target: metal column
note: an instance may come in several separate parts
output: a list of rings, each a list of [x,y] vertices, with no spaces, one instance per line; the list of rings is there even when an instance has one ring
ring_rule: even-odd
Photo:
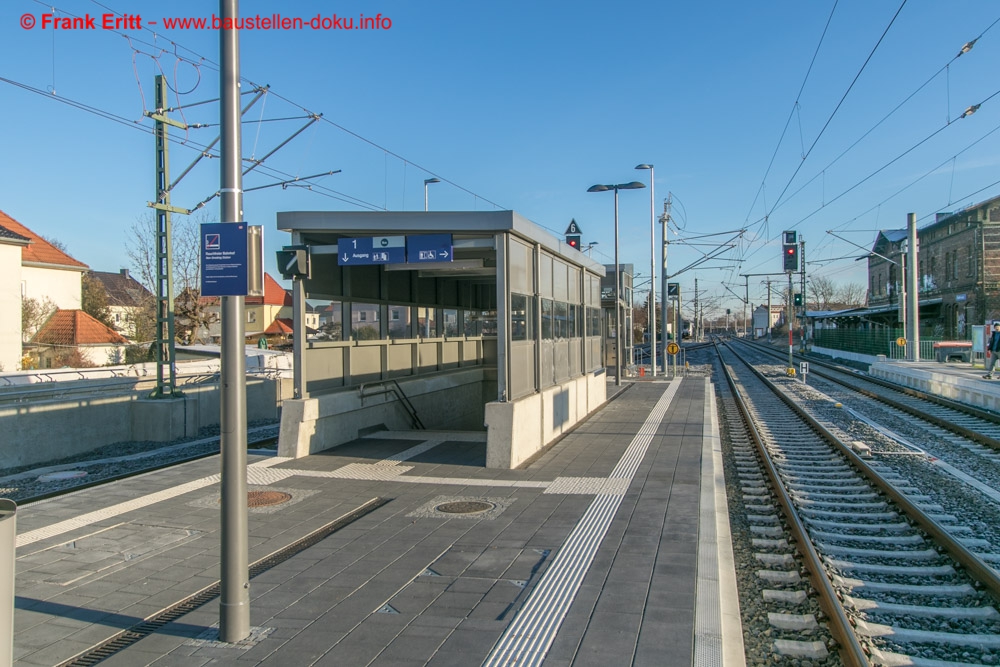
[[[222,319],[220,401],[222,515],[221,520],[221,590],[219,639],[225,642],[238,642],[250,634],[247,495],[246,364],[244,347],[245,321],[243,296],[225,296],[220,299]],[[221,222],[234,223],[243,221],[242,198],[239,30],[221,30],[220,34],[221,164]],[[234,22],[238,14],[238,0],[220,0],[220,12],[223,22]]]
[[[7,499],[0,499],[0,667],[10,667],[13,663],[14,606],[15,580],[16,514],[17,506],[14,501]]]
[[[156,223],[156,345],[157,386],[152,395],[156,398],[168,398],[177,395],[175,368],[175,337],[172,284],[172,256],[168,129],[166,110],[168,106],[166,80],[163,75],[155,75],[155,113],[151,115],[154,119],[156,197],[153,205]]]
[[[907,360],[912,361],[920,361],[919,322],[919,297],[917,272],[918,274],[918,240],[915,213],[907,213],[907,219],[908,241],[907,270],[904,280],[908,282],[906,331],[907,345]]]

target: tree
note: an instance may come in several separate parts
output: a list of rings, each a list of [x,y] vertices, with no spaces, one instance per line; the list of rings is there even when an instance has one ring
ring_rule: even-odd
[[[823,276],[812,276],[807,294],[807,301],[810,296],[814,305],[815,303],[815,309],[823,311],[832,310],[831,306],[835,300],[836,286],[830,278]]]
[[[52,300],[47,297],[43,299],[38,299],[27,297],[22,297],[22,343],[28,342],[48,319],[57,308],[56,304]]]
[[[107,292],[104,285],[101,281],[89,274],[83,274],[81,284],[81,309],[85,312],[110,328],[114,328],[114,322],[109,308]]]
[[[69,254],[66,244],[59,240],[53,237],[42,236],[42,238],[55,248],[60,251]]]
[[[200,330],[217,321],[217,314],[210,310],[211,304],[200,298],[200,224],[211,221],[206,211],[197,216],[176,216],[172,218],[171,232],[173,265],[172,270],[175,322],[175,339],[185,343],[193,342]],[[155,217],[151,214],[137,217],[129,229],[125,243],[127,256],[138,279],[154,296],[142,327],[149,325],[149,339],[145,338],[137,332],[137,340],[151,340],[156,338],[155,296],[157,292],[157,250],[156,245],[157,231]]]
[[[837,292],[837,299],[844,308],[848,308],[864,306],[866,302],[867,290],[863,284],[855,282],[851,282],[840,287]]]

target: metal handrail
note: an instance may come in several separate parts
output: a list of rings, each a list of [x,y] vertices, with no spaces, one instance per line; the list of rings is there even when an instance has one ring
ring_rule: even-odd
[[[364,383],[359,386],[359,397],[363,399],[372,396],[388,394],[393,394],[403,407],[410,418],[411,422],[414,427],[422,430],[427,430],[418,416],[415,408],[406,396],[399,384],[395,379],[390,379],[371,383]],[[365,388],[374,386],[382,386],[382,391],[365,394]],[[392,383],[392,387],[385,388],[387,383]]]

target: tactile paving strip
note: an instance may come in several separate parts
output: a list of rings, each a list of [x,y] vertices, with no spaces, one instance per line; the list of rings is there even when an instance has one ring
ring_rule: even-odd
[[[622,495],[599,494],[559,550],[553,563],[492,650],[482,667],[496,667],[514,665],[541,665],[559,629],[622,500]],[[665,390],[620,460],[611,478],[627,477],[631,479],[642,460],[679,386],[680,382],[673,382]]]

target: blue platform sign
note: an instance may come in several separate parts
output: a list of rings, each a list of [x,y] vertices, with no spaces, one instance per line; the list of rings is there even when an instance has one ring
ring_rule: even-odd
[[[453,240],[451,234],[430,234],[426,235],[406,236],[407,258],[407,263],[440,262],[453,262]]]
[[[201,296],[246,296],[248,291],[248,244],[247,225],[244,221],[237,223],[209,223],[201,225]]]
[[[406,236],[381,237],[341,238],[338,242],[338,266],[374,265],[385,264],[406,263]]]

